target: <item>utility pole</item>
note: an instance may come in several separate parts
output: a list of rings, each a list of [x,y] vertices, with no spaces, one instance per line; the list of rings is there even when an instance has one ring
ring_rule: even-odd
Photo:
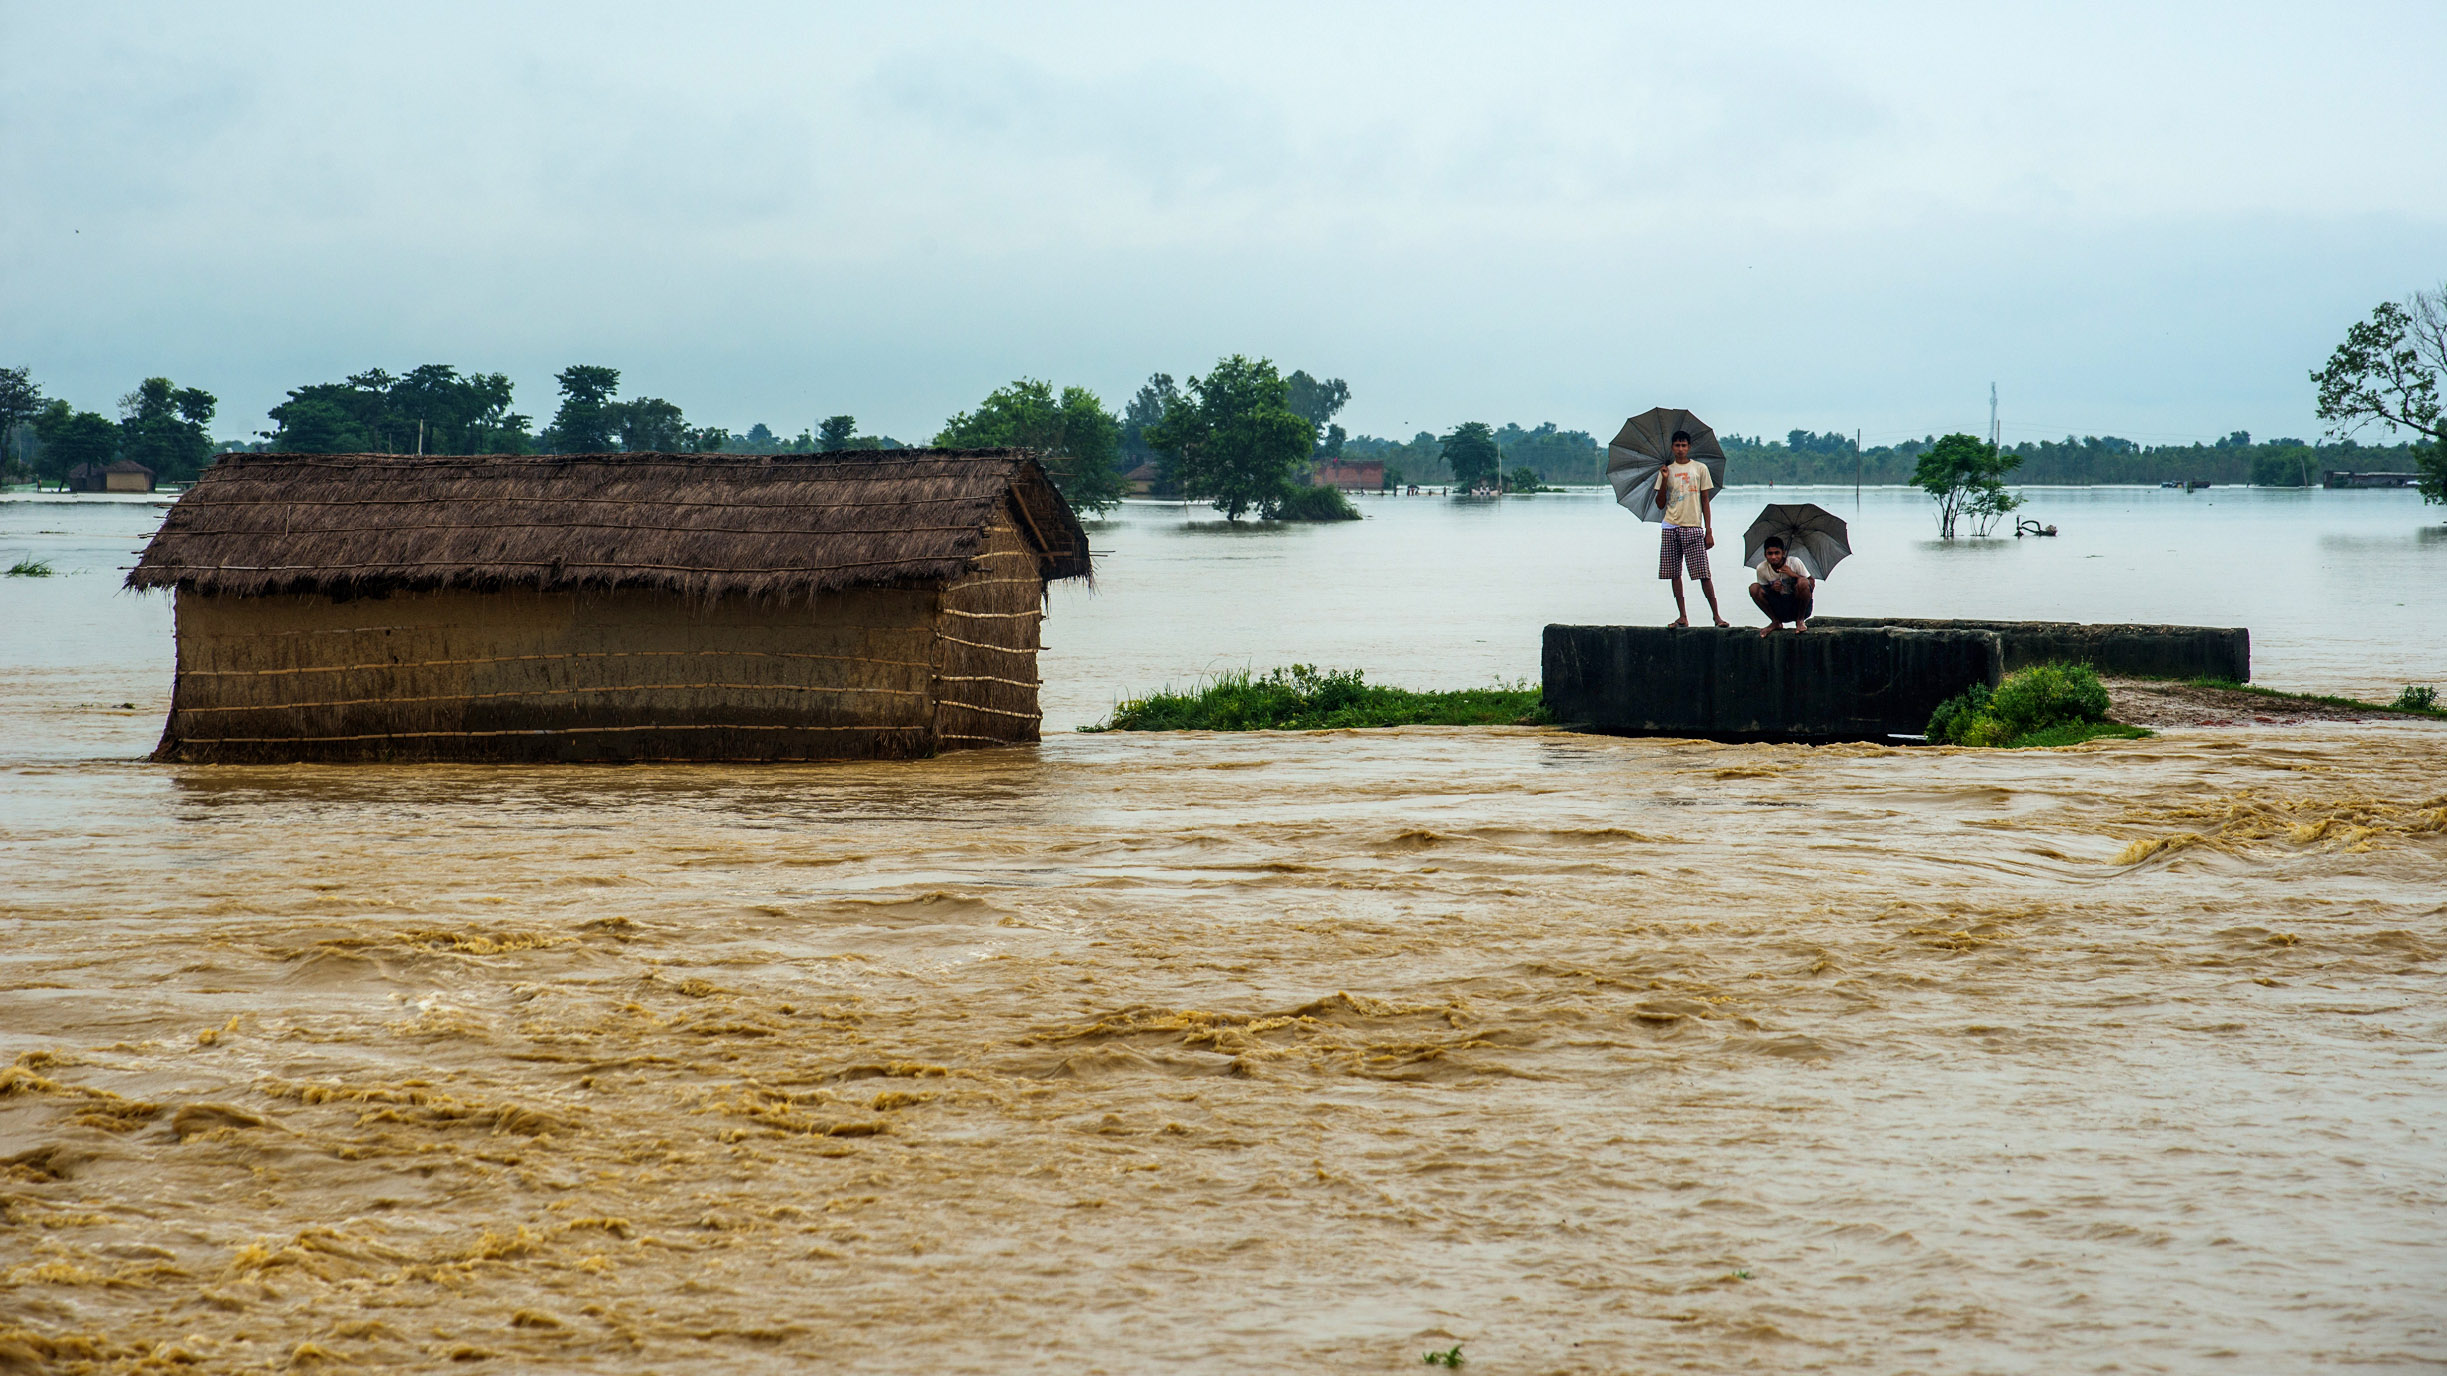
[[[1996,384],[1992,381],[1990,395],[1991,420],[1988,439],[1992,450],[1998,448],[2001,438],[1998,416],[1998,400]]]
[[[1860,431],[1856,428],[1855,442],[1856,470],[1856,516],[1860,510],[1862,478],[1862,459],[1860,439]]]

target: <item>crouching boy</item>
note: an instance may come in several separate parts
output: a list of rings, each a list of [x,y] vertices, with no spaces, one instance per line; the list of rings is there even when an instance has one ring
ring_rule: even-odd
[[[1789,558],[1784,540],[1771,536],[1765,541],[1763,561],[1755,568],[1755,580],[1748,590],[1753,600],[1771,623],[1759,633],[1765,637],[1786,621],[1792,622],[1796,632],[1806,631],[1813,607],[1815,582],[1800,563]]]

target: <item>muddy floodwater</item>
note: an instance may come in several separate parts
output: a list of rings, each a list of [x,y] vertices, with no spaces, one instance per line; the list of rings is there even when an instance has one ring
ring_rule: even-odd
[[[898,765],[750,769],[172,768],[143,763],[168,687],[160,607],[96,589],[129,540],[81,526],[97,571],[0,595],[0,1370],[1402,1371],[1455,1344],[1484,1372],[2435,1371],[2447,1348],[2447,727],[2413,721],[2193,728],[2058,753],[1711,744],[1500,730],[1089,737]],[[1151,623],[1120,667],[1095,667],[1170,533],[1121,531],[1106,591],[1056,602],[1056,709],[1081,716],[1201,631]],[[2436,653],[2389,640],[2367,677],[2408,678]],[[2345,651],[2309,632],[2273,652],[2302,666]]]

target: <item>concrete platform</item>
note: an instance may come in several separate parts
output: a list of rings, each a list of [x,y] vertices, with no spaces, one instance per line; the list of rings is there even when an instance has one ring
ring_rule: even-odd
[[[1829,629],[1814,621],[1810,633],[1761,637],[1756,626],[1729,629],[1551,625],[1545,628],[1542,660],[1545,706],[1559,724],[1602,733],[1679,735],[1724,740],[1881,740],[1894,733],[1918,734],[1938,704],[1976,684],[1996,684],[2004,671],[2004,639],[1989,630],[1931,630],[1849,626]]]
[[[1882,627],[1925,631],[1972,630],[1993,632],[2002,640],[2005,672],[2043,663],[2084,663],[2105,674],[2168,679],[2216,678],[2248,683],[2250,676],[2250,645],[2248,629],[2167,625],[2070,623],[2064,622],[1825,617],[1811,620],[1812,631]]]

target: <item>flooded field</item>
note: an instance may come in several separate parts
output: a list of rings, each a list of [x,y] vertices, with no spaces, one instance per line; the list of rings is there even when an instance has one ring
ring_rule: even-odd
[[[1712,745],[1500,729],[1223,737],[1089,737],[898,766],[745,769],[169,768],[143,764],[167,689],[158,607],[73,582],[0,594],[0,968],[0,1370],[1397,1371],[1459,1343],[1471,1369],[1498,1371],[2420,1371],[2446,1364],[2447,729],[2417,722],[2196,729],[2052,754]],[[1144,672],[1048,659],[1070,713]],[[1069,598],[1048,630],[1065,655],[1123,635]],[[1103,606],[1144,605],[1118,561]],[[2390,678],[2426,653],[2390,640]]]

